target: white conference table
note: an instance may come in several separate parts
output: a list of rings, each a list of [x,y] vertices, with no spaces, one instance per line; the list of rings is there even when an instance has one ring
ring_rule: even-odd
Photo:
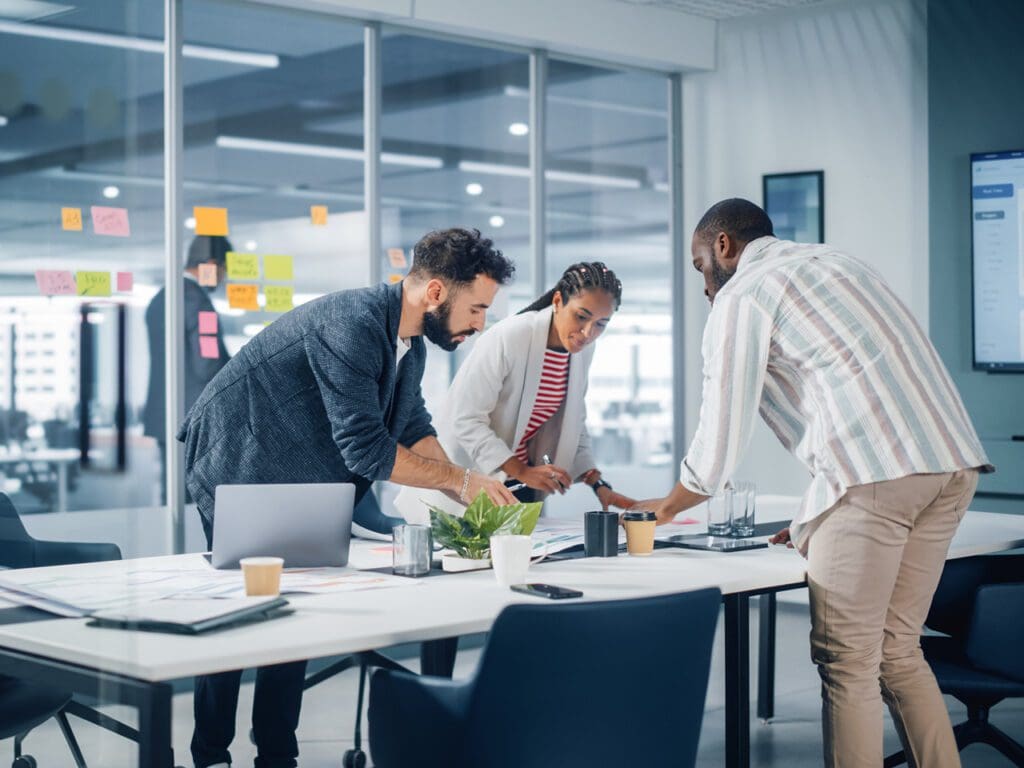
[[[171,766],[171,680],[209,673],[346,654],[487,631],[500,611],[509,604],[536,600],[498,586],[490,571],[424,578],[414,586],[337,594],[289,597],[296,614],[271,621],[195,637],[88,627],[84,619],[52,619],[0,625],[0,672],[135,707],[139,710],[139,765],[148,768]],[[650,558],[615,557],[566,560],[535,565],[536,579],[583,590],[586,601],[634,598],[715,586],[722,590],[725,608],[726,722],[726,766],[749,766],[749,597],[805,586],[805,562],[793,549],[773,548],[726,554],[676,549],[657,550]],[[1024,516],[969,512],[952,545],[951,558],[1024,547]],[[62,566],[83,578],[149,563],[165,567],[181,555],[129,561]],[[353,542],[352,562],[356,565],[379,565],[379,542]]]

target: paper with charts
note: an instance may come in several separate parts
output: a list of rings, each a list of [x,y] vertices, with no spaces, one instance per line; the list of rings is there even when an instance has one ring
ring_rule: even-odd
[[[240,570],[215,570],[201,553],[173,558],[155,558],[149,561],[113,561],[109,563],[93,564],[88,568],[7,570],[0,573],[0,598],[15,603],[34,607],[63,616],[82,617],[97,611],[125,610],[160,599],[235,598],[244,596],[244,584]],[[281,581],[281,594],[319,594],[340,593],[369,589],[414,586],[419,584],[418,580],[349,568],[325,567],[321,568],[284,569]]]

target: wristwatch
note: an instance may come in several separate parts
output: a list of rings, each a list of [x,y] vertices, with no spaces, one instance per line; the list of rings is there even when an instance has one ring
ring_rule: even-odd
[[[596,496],[600,488],[604,487],[610,490],[614,490],[613,489],[612,485],[606,481],[602,478],[590,485],[590,486]]]

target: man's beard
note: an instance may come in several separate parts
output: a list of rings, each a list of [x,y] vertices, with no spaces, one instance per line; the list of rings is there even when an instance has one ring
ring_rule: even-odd
[[[716,295],[735,274],[735,269],[730,272],[720,265],[712,254],[711,267],[711,280]]]
[[[428,340],[445,351],[453,351],[458,347],[460,342],[456,341],[454,337],[463,336],[469,337],[474,333],[474,329],[453,333],[450,327],[450,317],[451,305],[449,299],[439,306],[437,310],[425,312],[423,319],[423,333]]]

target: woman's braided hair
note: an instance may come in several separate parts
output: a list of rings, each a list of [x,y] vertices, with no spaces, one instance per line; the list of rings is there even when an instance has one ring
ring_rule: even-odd
[[[622,286],[614,272],[601,262],[580,262],[568,267],[554,287],[524,309],[519,314],[539,310],[551,305],[555,293],[560,293],[563,303],[568,302],[572,297],[589,290],[602,290],[614,298],[616,311],[621,304]]]

